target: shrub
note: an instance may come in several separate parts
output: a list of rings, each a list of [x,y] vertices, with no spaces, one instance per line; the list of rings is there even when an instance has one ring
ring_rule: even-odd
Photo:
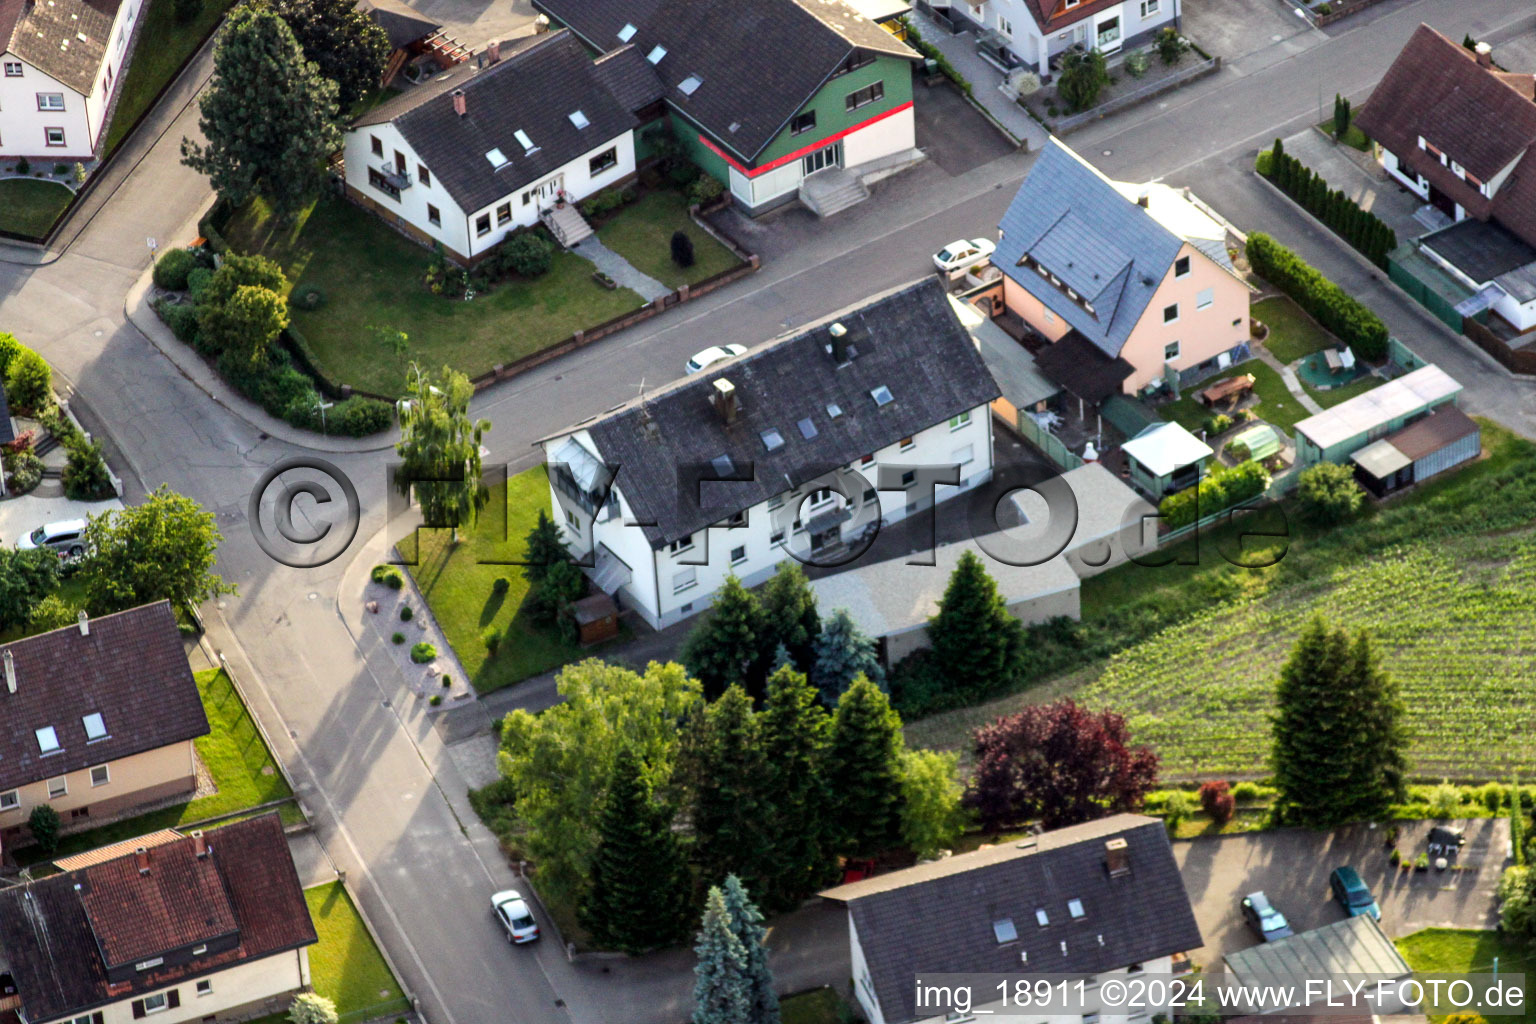
[[[399,611],[399,619],[406,622],[411,621],[414,616],[413,609],[408,605],[403,605]]]
[[[8,491],[13,495],[25,494],[36,488],[41,481],[44,468],[42,461],[36,454],[30,451],[22,451],[4,456],[5,473]]]
[[[1225,414],[1217,413],[1205,419],[1202,426],[1206,433],[1213,436],[1222,433],[1231,428],[1232,424],[1232,418]]]
[[[424,276],[425,282],[430,292],[435,295],[445,295],[456,298],[462,296],[467,286],[467,274],[463,269],[448,261],[440,245],[435,245],[432,256]]]
[[[1167,521],[1170,529],[1178,529],[1262,494],[1269,487],[1270,476],[1267,470],[1257,462],[1250,461],[1231,468],[1213,467],[1199,485],[1164,497],[1158,511]]]
[[[1165,27],[1156,34],[1154,44],[1163,63],[1169,65],[1177,65],[1190,48],[1188,42],[1180,36],[1177,30],[1172,27]]]
[[[290,301],[295,308],[307,311],[314,311],[323,307],[326,300],[323,290],[315,286],[307,285],[295,290]]]
[[[580,205],[581,212],[588,217],[604,214],[633,201],[634,194],[627,189],[609,188],[601,191],[583,201]]]
[[[355,395],[337,404],[327,415],[330,432],[337,435],[356,437],[367,436],[390,428],[394,422],[394,409],[391,403],[368,397]]]
[[[1223,825],[1231,821],[1235,812],[1235,796],[1230,792],[1228,783],[1224,780],[1214,780],[1202,784],[1199,791],[1199,797],[1202,807],[1216,824]]]
[[[287,1020],[293,1024],[337,1024],[339,1017],[337,1009],[332,1000],[312,992],[295,995],[289,1010]]]
[[[1434,788],[1431,792],[1429,802],[1429,808],[1432,815],[1438,819],[1449,819],[1458,815],[1461,804],[1461,793],[1458,788],[1447,783],[1442,783]]]
[[[1355,518],[1364,506],[1365,493],[1348,467],[1327,462],[1323,462],[1303,470],[1298,479],[1298,498],[1302,512],[1316,522],[1326,525],[1337,525]]]
[[[424,640],[413,645],[410,654],[411,661],[418,664],[424,664],[436,658],[438,653],[436,647],[431,643]]]
[[[187,287],[188,275],[198,266],[196,257],[186,248],[175,248],[166,252],[156,261],[153,271],[153,282],[158,287],[169,290],[183,290]]]
[[[154,308],[178,340],[190,344],[195,341],[198,329],[198,318],[195,308],[189,304],[160,301]]]
[[[36,352],[24,346],[11,360],[5,378],[5,390],[13,411],[24,413],[39,411],[52,404],[51,370],[45,360]]]
[[[392,643],[396,645],[404,644],[406,638],[405,634],[397,631],[392,634],[391,639]]]
[[[481,636],[482,641],[487,651],[490,655],[494,655],[498,649],[502,640],[502,632],[493,626],[485,628]]]
[[[1384,322],[1369,309],[1325,278],[1322,274],[1265,234],[1256,232],[1249,235],[1246,251],[1253,270],[1285,292],[1326,329],[1347,343],[1359,359],[1374,362],[1383,359],[1387,352],[1388,331]]]
[[[1138,51],[1127,55],[1123,63],[1127,72],[1135,78],[1141,78],[1150,68],[1150,59],[1144,51]]]
[[[0,332],[0,383],[2,383],[11,362],[24,348],[14,335],[6,332]]]
[[[380,564],[373,567],[370,574],[371,582],[383,584],[394,590],[400,590],[404,583],[404,577],[398,567],[386,564]]]
[[[62,482],[66,496],[77,501],[99,501],[112,497],[116,494],[100,444],[94,441],[75,439],[67,445],[67,462],[62,474]]]
[[[1271,150],[1261,150],[1257,155],[1255,161],[1255,168],[1256,172],[1265,177],[1270,177],[1272,173],[1273,161],[1273,155]]]
[[[719,197],[724,191],[724,186],[719,180],[708,174],[702,174],[689,186],[687,194],[690,204],[703,205]]]
[[[77,162],[73,165],[72,176],[77,186],[84,184],[87,179],[88,175],[83,163]]]
[[[493,594],[500,596],[504,595],[508,592],[510,585],[509,579],[505,577],[498,577],[493,583],[492,588]]]
[[[452,687],[452,678],[448,673],[444,673],[441,677],[441,686],[446,689]]]
[[[1094,104],[1103,88],[1110,82],[1104,54],[1096,49],[1085,52],[1069,50],[1061,55],[1057,89],[1058,94],[1071,110],[1075,112],[1086,110]]]
[[[187,290],[193,303],[197,303],[206,291],[214,273],[212,269],[198,265],[187,274]]]
[[[511,269],[521,276],[528,278],[540,276],[548,271],[552,263],[554,252],[554,245],[535,232],[521,232],[511,237],[503,243],[505,258]]]
[[[1505,805],[1507,793],[1504,786],[1495,782],[1490,782],[1479,788],[1476,794],[1477,799],[1489,812],[1497,812]]]
[[[1240,442],[1232,442],[1226,446],[1226,452],[1236,462],[1241,463],[1250,460],[1252,456],[1251,451],[1247,444]]]
[[[16,174],[27,175],[31,173],[31,166],[29,161],[24,155],[18,161],[15,167]]]
[[[49,594],[33,607],[27,621],[29,630],[33,632],[44,632],[74,625],[78,622],[79,608],[66,602],[56,594]]]
[[[691,267],[695,261],[694,247],[691,238],[683,230],[676,230],[670,238],[670,251],[672,262],[682,268]]]
[[[1193,813],[1196,805],[1195,800],[1185,790],[1175,790],[1169,793],[1164,804],[1163,813],[1170,828],[1174,827]]]
[[[56,811],[48,804],[40,804],[33,807],[28,818],[28,826],[34,840],[45,854],[51,854],[57,849],[60,829],[60,818]]]
[[[429,704],[434,707],[442,705],[442,696],[439,694],[435,694],[429,699]]]

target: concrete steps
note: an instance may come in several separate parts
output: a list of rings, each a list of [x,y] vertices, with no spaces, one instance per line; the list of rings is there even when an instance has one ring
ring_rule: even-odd
[[[541,213],[541,220],[549,229],[562,246],[568,249],[585,239],[593,235],[593,230],[573,204],[568,202],[562,207],[553,207]]]
[[[827,168],[804,178],[799,189],[799,200],[820,218],[826,218],[869,199],[870,192],[859,177],[841,168]]]

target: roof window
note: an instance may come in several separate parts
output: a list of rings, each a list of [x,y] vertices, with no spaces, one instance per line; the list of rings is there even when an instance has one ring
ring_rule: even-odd
[[[733,464],[728,454],[722,454],[715,457],[711,460],[711,464],[716,471],[721,474],[727,474],[733,471]]]
[[[1068,901],[1068,909],[1070,914],[1073,919],[1082,919],[1085,915],[1085,909],[1080,899],[1075,898]]]
[[[525,131],[521,129],[514,131],[514,137],[524,149],[526,153],[530,154],[536,151],[539,147],[535,146]]]
[[[699,88],[702,83],[702,78],[696,74],[691,74],[681,82],[677,88],[686,95],[690,96]]]
[[[636,27],[631,23],[626,23],[620,30],[617,35],[619,40],[627,43],[633,38],[637,31]]]
[[[82,721],[88,741],[93,741],[101,739],[107,736],[107,732],[102,713],[91,713],[83,716]]]
[[[889,388],[884,384],[870,391],[870,395],[878,407],[882,407],[892,402],[894,398]]]
[[[578,129],[585,129],[590,123],[584,112],[578,109],[570,114],[569,118],[573,125]]]
[[[35,730],[35,734],[41,753],[45,755],[61,750],[54,727],[48,726]]]
[[[1017,940],[1018,936],[1013,920],[1005,917],[993,922],[993,931],[998,943],[1003,944]]]
[[[812,419],[808,417],[798,421],[797,426],[803,438],[809,440],[817,436],[818,431]]]
[[[1047,911],[1042,907],[1035,910],[1035,915],[1038,925],[1042,927],[1048,926],[1049,920]]]
[[[783,447],[785,442],[777,428],[768,428],[760,433],[761,438],[767,451],[775,451]]]
[[[829,417],[833,419],[839,418],[843,412],[840,406],[835,403],[831,403],[826,406],[826,411]]]
[[[649,52],[646,58],[648,62],[654,65],[658,64],[666,55],[668,51],[664,46],[658,44]]]
[[[507,165],[510,161],[499,148],[494,148],[485,154],[487,159],[495,169],[499,169]]]

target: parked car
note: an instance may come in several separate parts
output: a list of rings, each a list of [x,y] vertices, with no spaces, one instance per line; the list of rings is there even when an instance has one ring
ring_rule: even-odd
[[[1269,901],[1264,892],[1260,891],[1245,896],[1241,902],[1242,915],[1263,941],[1267,942],[1291,936],[1293,932],[1285,918]]]
[[[1353,867],[1345,865],[1336,868],[1330,873],[1329,884],[1334,898],[1349,917],[1361,916],[1367,914],[1376,920],[1380,920],[1380,909],[1371,892]]]
[[[982,238],[968,240],[962,239],[951,242],[933,256],[933,261],[940,272],[949,272],[963,269],[985,261],[992,255],[995,249],[995,242]]]
[[[699,372],[715,363],[741,355],[747,351],[746,346],[738,344],[731,344],[722,346],[713,346],[703,350],[693,356],[687,363],[685,367],[685,373],[690,374]]]
[[[1431,828],[1427,837],[1427,849],[1430,857],[1443,857],[1453,860],[1467,841],[1463,827],[1438,825]]]
[[[83,555],[85,551],[84,533],[86,528],[86,521],[82,519],[75,519],[43,525],[17,540],[17,549],[27,550],[45,547],[55,550],[62,558],[77,558]]]
[[[493,911],[511,943],[516,944],[525,944],[539,939],[539,929],[530,909],[517,890],[504,890],[493,895],[491,900]]]

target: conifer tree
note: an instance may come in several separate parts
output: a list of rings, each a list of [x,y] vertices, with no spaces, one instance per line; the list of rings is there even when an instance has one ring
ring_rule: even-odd
[[[779,643],[775,648],[773,660],[771,666],[770,675],[785,667],[794,668],[794,660],[785,644]]]
[[[937,614],[929,620],[928,629],[935,669],[949,680],[949,685],[964,693],[979,695],[997,692],[1020,671],[1024,646],[1022,625],[1008,610],[996,584],[974,552],[963,553],[948,583]]]
[[[643,776],[641,761],[632,748],[626,747],[618,755],[599,818],[599,842],[592,860],[588,892],[578,914],[582,924],[601,947],[632,954],[671,944],[686,933],[687,909],[691,903],[690,884],[685,861],[671,827],[671,814],[655,803]]]
[[[692,675],[701,681],[706,697],[717,697],[733,684],[740,684],[755,692],[760,689],[753,671],[760,658],[763,615],[759,600],[733,575],[728,575],[715,596],[707,619],[692,630],[682,647],[681,659]]]
[[[814,646],[815,655],[811,671],[811,677],[826,704],[833,706],[857,676],[863,675],[882,689],[885,684],[885,676],[879,661],[875,641],[859,629],[846,609],[837,609],[823,626]]]
[[[391,51],[388,34],[369,14],[350,0],[277,0],[275,10],[288,23],[307,59],[314,62],[324,76],[338,84],[338,104],[344,112],[380,84]]]
[[[743,1024],[750,1019],[749,987],[746,976],[746,953],[734,933],[722,890],[716,885],[709,890],[695,948],[698,961],[695,968],[694,1009],[691,1024]]]
[[[766,943],[767,932],[762,923],[764,918],[735,874],[727,877],[721,888],[733,933],[743,948],[748,1011],[744,1021],[748,1024],[780,1024],[780,1009],[769,964]]]
[[[769,853],[763,794],[767,769],[763,754],[759,718],[745,689],[734,684],[701,715],[685,747],[686,786],[692,794],[693,855],[703,885],[718,885],[729,873],[737,873],[754,891],[761,892]]]
[[[903,742],[901,720],[882,691],[861,674],[840,697],[833,718],[827,760],[827,789],[831,803],[829,819],[833,826],[839,852],[848,855],[870,855],[890,848],[899,840]]]
[[[763,823],[772,851],[766,863],[767,883],[757,891],[762,904],[772,910],[788,910],[824,883],[831,862],[828,847],[827,795],[824,771],[829,728],[828,716],[804,674],[783,668],[770,679],[761,719],[762,729],[761,750],[767,769]]]
[[[540,507],[536,524],[526,537],[524,559],[523,574],[530,584],[542,583],[555,563],[569,561],[571,557],[560,528],[544,509]]]
[[[760,600],[763,611],[763,647],[772,654],[780,644],[786,647],[795,667],[801,671],[809,671],[813,657],[813,646],[821,630],[820,618],[816,606],[816,598],[798,562],[789,559],[779,563],[774,575],[762,589]]]

